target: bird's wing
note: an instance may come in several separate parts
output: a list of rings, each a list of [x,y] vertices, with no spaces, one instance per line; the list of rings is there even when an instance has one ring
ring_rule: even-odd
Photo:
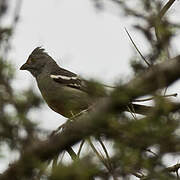
[[[76,74],[69,71],[65,69],[58,67],[59,68],[55,70],[51,73],[50,77],[56,82],[61,84],[62,85],[63,85],[77,89],[82,90],[84,91],[84,87],[85,88],[83,80],[79,78]]]

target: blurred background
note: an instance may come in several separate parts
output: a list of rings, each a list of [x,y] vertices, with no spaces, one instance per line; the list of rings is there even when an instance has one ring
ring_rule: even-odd
[[[42,46],[56,61],[60,66],[78,74],[87,79],[94,78],[99,80],[108,85],[116,84],[120,79],[126,82],[132,75],[132,70],[130,66],[130,61],[133,56],[139,56],[136,52],[126,33],[125,28],[127,28],[136,44],[142,53],[146,54],[149,49],[149,44],[145,41],[143,36],[132,26],[141,22],[132,18],[127,18],[121,10],[111,1],[103,1],[83,0],[35,0],[27,1],[9,0],[9,8],[2,22],[5,27],[12,23],[12,17],[17,10],[17,3],[19,3],[18,9],[19,17],[18,22],[14,30],[7,59],[15,66],[15,78],[12,82],[12,86],[18,91],[24,90],[30,87],[34,90],[36,94],[40,96],[40,93],[36,85],[35,79],[27,72],[19,71],[19,68],[27,59],[32,50],[38,46]],[[66,119],[53,111],[45,104],[41,104],[41,108],[32,110],[28,113],[28,117],[34,122],[38,122],[38,126],[43,129],[49,131],[54,130],[60,125],[65,122]],[[177,0],[168,13],[169,18],[174,22],[178,22],[180,18],[180,4]],[[177,56],[180,52],[180,36],[178,33],[176,38],[172,39],[171,57]],[[4,157],[4,163],[0,165],[0,173],[7,167],[8,163],[17,157],[16,154],[7,153],[7,157]],[[168,89],[168,93],[176,93],[180,94],[180,87],[178,82]],[[137,1],[133,1],[134,5],[138,7]],[[179,95],[175,100],[180,100]],[[163,1],[164,5],[167,1]]]
[[[19,71],[19,67],[24,63],[31,52],[35,47],[40,46],[44,47],[49,54],[53,57],[60,66],[70,70],[86,78],[95,78],[100,80],[109,85],[111,85],[122,79],[128,80],[131,76],[132,70],[130,66],[130,58],[134,55],[135,49],[129,39],[124,29],[127,28],[140,50],[145,54],[148,50],[148,45],[141,34],[132,27],[136,22],[131,18],[126,18],[121,10],[110,1],[106,1],[103,7],[95,1],[89,0],[54,0],[50,1],[46,0],[32,0],[30,1],[22,1],[20,12],[20,18],[13,36],[12,49],[9,58],[17,60],[14,62],[17,72],[16,79],[13,83],[14,87],[18,89],[25,88],[31,86],[39,93],[39,91],[33,78],[28,72]],[[60,122],[60,120],[65,120],[50,109],[44,104],[42,108],[41,115],[42,119],[41,126],[48,129],[55,129]],[[175,22],[179,21],[180,13],[179,11],[180,5],[177,1],[174,6],[170,9],[169,15]],[[171,51],[172,57],[180,53],[179,42],[180,34],[172,41],[174,49]],[[14,13],[16,2],[11,0],[11,9],[8,13]],[[48,123],[47,114],[55,122]],[[39,119],[39,109],[37,113],[37,117],[33,111],[33,117]],[[11,21],[7,16],[7,23]]]

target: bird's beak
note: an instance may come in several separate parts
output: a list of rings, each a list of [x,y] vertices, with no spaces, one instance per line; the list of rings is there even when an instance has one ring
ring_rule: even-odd
[[[20,68],[20,70],[28,70],[29,69],[29,65],[27,63],[23,64]]]

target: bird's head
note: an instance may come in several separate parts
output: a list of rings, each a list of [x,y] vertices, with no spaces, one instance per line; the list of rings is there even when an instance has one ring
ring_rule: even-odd
[[[47,66],[53,63],[54,64],[55,62],[45,51],[43,48],[39,47],[38,47],[36,48],[35,48],[29,56],[27,60],[20,68],[20,70],[26,70],[30,72],[31,72],[32,75],[36,77],[37,76],[41,73],[45,66]]]

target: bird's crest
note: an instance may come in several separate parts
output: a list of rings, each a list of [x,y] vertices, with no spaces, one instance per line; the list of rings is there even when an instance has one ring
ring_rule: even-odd
[[[35,48],[32,52],[31,55],[43,54],[47,54],[45,51],[45,49],[41,47],[39,47]]]
[[[35,48],[29,56],[26,63],[29,64],[31,64],[34,60],[35,62],[37,58],[40,57],[44,56],[44,55],[48,56],[48,55],[45,51],[45,49],[41,47],[36,47],[38,48]]]

